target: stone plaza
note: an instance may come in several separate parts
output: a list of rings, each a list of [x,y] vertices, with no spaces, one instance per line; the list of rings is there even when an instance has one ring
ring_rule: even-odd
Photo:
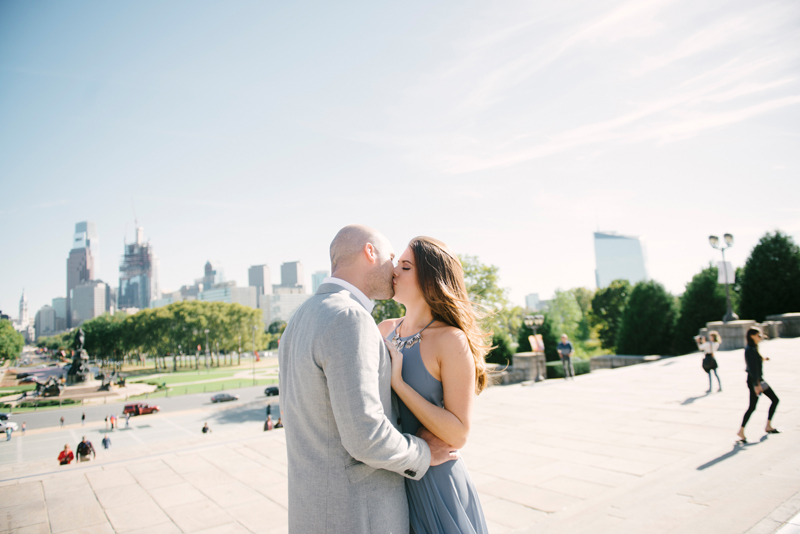
[[[479,398],[469,443],[462,453],[479,491],[491,533],[800,533],[800,339],[776,339],[762,344],[765,377],[781,399],[773,424],[783,433],[769,436],[763,432],[769,401],[763,398],[747,427],[748,445],[735,444],[735,435],[748,402],[742,349],[718,354],[723,391],[706,394],[708,378],[701,368],[702,355],[694,354],[579,376],[573,381],[554,380],[488,388]],[[0,531],[19,533],[275,533],[287,531],[287,469],[283,430],[262,432],[265,399],[234,406],[136,417],[130,431],[115,433],[115,445],[92,462],[62,467],[56,463],[57,446],[87,433],[98,447],[100,426],[42,429],[1,444],[16,453],[3,455],[0,470]],[[202,422],[211,421],[213,434],[200,435]],[[34,451],[46,445],[54,450],[44,456]]]

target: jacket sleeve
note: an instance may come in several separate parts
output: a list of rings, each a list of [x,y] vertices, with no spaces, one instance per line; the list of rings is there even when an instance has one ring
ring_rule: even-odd
[[[384,411],[379,388],[379,364],[383,341],[371,315],[354,309],[345,309],[338,313],[330,323],[320,341],[318,361],[325,375],[333,414],[344,447],[352,457],[372,467],[392,471],[415,480],[422,477],[430,466],[430,450],[424,440],[412,435],[400,433],[392,424]]]
[[[754,386],[759,384],[763,380],[762,375],[762,361],[759,353],[751,347],[747,347],[745,351],[745,358],[747,366],[748,378],[748,383]]]

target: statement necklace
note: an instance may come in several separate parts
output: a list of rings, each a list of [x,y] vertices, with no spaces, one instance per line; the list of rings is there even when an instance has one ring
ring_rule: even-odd
[[[398,332],[403,322],[403,320],[399,323],[395,330],[392,338],[390,341],[398,352],[402,352],[403,349],[412,347],[421,340],[421,333],[431,325],[436,320],[434,319],[421,330],[406,340],[402,340]]]

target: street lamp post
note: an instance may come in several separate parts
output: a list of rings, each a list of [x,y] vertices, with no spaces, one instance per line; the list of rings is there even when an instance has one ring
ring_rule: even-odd
[[[533,331],[533,336],[535,336],[538,329],[544,322],[544,315],[529,315],[524,317],[524,324]],[[541,367],[539,364],[539,360],[537,358],[537,375],[535,379],[536,382],[543,381],[544,378]]]
[[[220,366],[220,358],[219,343],[220,342],[216,341],[216,349],[217,365],[218,369]]]
[[[206,339],[205,358],[205,365],[208,373],[209,365],[209,343],[208,339],[209,329],[205,329],[204,331],[206,335]]]
[[[254,387],[256,384],[255,367],[256,351],[256,332],[257,328],[254,324],[253,327],[253,356],[252,360],[253,378],[253,383]]]
[[[723,260],[723,264],[726,295],[727,307],[727,312],[723,319],[724,323],[737,320],[740,318],[733,312],[731,302],[729,285],[727,264],[725,260],[725,250],[732,247],[734,239],[732,235],[726,233],[723,237],[725,244],[725,246],[720,245],[718,236],[709,236],[709,242],[712,247],[721,251]]]
[[[237,365],[240,365],[241,363],[241,333],[238,337],[239,345],[239,349],[237,355],[237,361],[238,361]]]
[[[178,348],[178,352],[180,356],[181,354],[182,367],[184,363],[182,359],[182,347],[179,343]],[[175,367],[175,371],[177,371],[177,364]]]

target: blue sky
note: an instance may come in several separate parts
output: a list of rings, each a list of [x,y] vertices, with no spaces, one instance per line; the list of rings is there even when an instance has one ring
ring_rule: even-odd
[[[124,238],[133,238],[134,211],[161,260],[161,288],[172,291],[200,276],[206,259],[221,260],[227,277],[245,285],[248,265],[268,262],[277,284],[280,262],[302,260],[307,273],[328,268],[327,246],[339,227],[355,221],[383,230],[400,252],[413,235],[431,235],[500,268],[501,281],[519,305],[530,291],[546,299],[557,288],[594,285],[593,232],[598,229],[643,236],[649,274],[675,293],[707,262],[718,259],[706,236],[730,232],[737,238],[729,259],[740,266],[760,236],[776,227],[800,239],[800,5],[793,1],[626,1],[376,3],[178,2],[161,3],[23,2],[0,0],[0,223],[0,309],[14,315],[24,286],[33,311],[65,291],[65,266],[75,222],[94,220],[100,236],[99,276],[116,285]]]

